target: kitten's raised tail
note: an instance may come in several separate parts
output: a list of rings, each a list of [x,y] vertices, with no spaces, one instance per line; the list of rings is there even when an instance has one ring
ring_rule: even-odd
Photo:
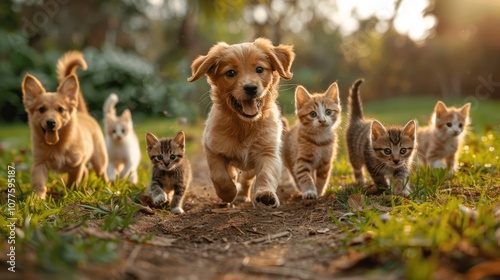
[[[67,77],[72,74],[75,74],[77,67],[83,68],[82,69],[87,71],[87,64],[84,58],[82,53],[78,51],[68,51],[58,60],[57,65],[57,76],[60,83]],[[78,104],[77,111],[87,113],[88,111],[82,94],[80,89],[78,99]]]
[[[105,116],[110,115],[114,117],[116,116],[116,111],[115,107],[118,102],[118,97],[115,93],[111,93],[104,103],[103,108],[103,115]]]
[[[359,93],[359,87],[364,80],[365,79],[357,79],[353,84],[350,90],[349,99],[349,108],[350,120],[351,122],[358,121],[363,119],[363,111],[361,99]]]

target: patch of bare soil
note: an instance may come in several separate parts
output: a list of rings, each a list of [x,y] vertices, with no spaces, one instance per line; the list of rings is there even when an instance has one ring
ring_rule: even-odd
[[[335,211],[332,198],[327,197],[312,201],[303,201],[290,189],[280,189],[279,194],[282,204],[278,209],[244,203],[236,206],[223,204],[216,195],[210,180],[205,160],[201,155],[196,161],[192,160],[194,179],[185,201],[183,215],[177,216],[157,208],[154,215],[138,213],[129,229],[142,234],[154,233],[153,243],[159,242],[159,246],[123,242],[121,249],[125,260],[119,267],[114,269],[113,277],[123,279],[246,279],[252,278],[267,279],[330,279],[338,271],[331,263],[338,257],[331,248],[335,246],[335,241],[341,232],[331,221],[328,209]]]

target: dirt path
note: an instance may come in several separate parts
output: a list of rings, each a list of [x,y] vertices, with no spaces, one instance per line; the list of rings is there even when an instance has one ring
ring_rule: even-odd
[[[330,279],[336,270],[332,263],[337,257],[330,248],[334,247],[340,231],[331,221],[328,210],[333,210],[333,200],[327,197],[314,201],[303,201],[286,190],[279,190],[282,206],[276,209],[264,207],[253,207],[251,203],[230,207],[224,204],[216,196],[208,176],[208,170],[205,159],[200,155],[196,160],[192,160],[194,175],[193,183],[185,201],[185,215],[177,216],[157,209],[154,215],[139,213],[128,230],[143,234],[152,233],[156,236],[153,242],[164,242],[166,246],[154,246],[124,242],[121,249],[125,258],[120,268],[115,268],[113,276],[120,279],[246,279],[254,278],[267,279]]]

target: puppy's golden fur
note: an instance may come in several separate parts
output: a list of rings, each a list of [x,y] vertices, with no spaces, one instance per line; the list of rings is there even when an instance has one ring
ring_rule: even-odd
[[[32,75],[26,74],[22,83],[23,103],[28,116],[31,130],[32,151],[34,160],[31,172],[32,181],[30,186],[41,198],[45,198],[49,169],[68,173],[68,181],[66,185],[70,186],[74,183],[79,184],[86,173],[86,164],[90,161],[96,173],[107,181],[106,169],[107,161],[107,156],[103,134],[96,120],[89,115],[80,90],[78,79],[75,73],[77,67],[88,68],[81,52],[71,51],[65,54],[58,62],[57,68],[58,78],[60,82],[56,92],[47,92],[39,81]]]
[[[208,116],[202,140],[210,172],[210,176],[218,196],[226,202],[232,202],[236,199],[240,201],[249,201],[249,186],[254,183],[253,201],[275,207],[280,205],[276,190],[281,173],[282,163],[280,153],[282,126],[279,109],[276,102],[280,77],[287,80],[293,78],[290,69],[295,56],[292,46],[285,45],[273,46],[268,39],[260,38],[253,42],[231,45],[222,42],[213,46],[206,55],[199,56],[192,63],[192,76],[187,80],[193,82],[206,75],[211,88],[211,97],[213,105]],[[237,170],[243,171],[238,179],[240,187],[236,188]]]

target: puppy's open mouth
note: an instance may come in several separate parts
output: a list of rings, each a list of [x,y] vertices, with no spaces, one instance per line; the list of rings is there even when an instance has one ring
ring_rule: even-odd
[[[42,126],[41,128],[44,134],[46,143],[49,145],[54,145],[58,143],[59,139],[59,135],[57,130],[53,129],[47,129]]]
[[[240,114],[246,118],[252,119],[259,115],[261,106],[263,102],[262,99],[252,99],[241,101],[235,100],[237,99],[232,96],[231,97],[231,102],[233,106]]]

